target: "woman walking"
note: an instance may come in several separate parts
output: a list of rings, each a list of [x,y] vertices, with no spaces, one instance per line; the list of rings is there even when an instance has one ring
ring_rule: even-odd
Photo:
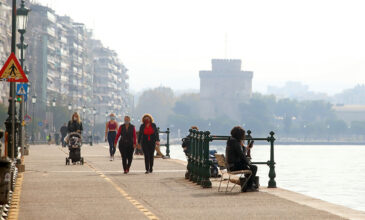
[[[110,116],[110,120],[106,123],[105,136],[105,140],[108,140],[109,146],[110,157],[110,161],[113,161],[114,159],[114,155],[116,150],[115,146],[116,146],[114,142],[116,137],[118,127],[118,123],[116,122],[116,118],[115,114],[111,113]]]
[[[153,171],[153,165],[154,159],[155,145],[159,146],[159,135],[157,127],[153,120],[153,117],[149,114],[145,114],[142,118],[142,123],[139,130],[138,139],[138,144],[142,146],[143,154],[144,152],[146,174],[154,172]]]
[[[135,147],[136,149],[136,135],[135,126],[132,124],[130,124],[130,117],[125,115],[124,120],[124,124],[123,124],[119,127],[117,135],[115,141],[115,147],[117,143],[120,136],[119,145],[119,150],[121,154],[124,172],[125,174],[129,173],[129,170],[131,166],[133,158],[133,152]]]

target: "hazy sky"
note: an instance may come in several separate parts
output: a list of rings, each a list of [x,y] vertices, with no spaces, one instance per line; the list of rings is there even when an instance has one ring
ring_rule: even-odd
[[[219,1],[213,0],[106,0],[37,0],[37,2],[49,5],[62,15],[69,15],[76,21],[85,23],[89,28],[94,29],[95,37],[102,40],[105,45],[117,51],[120,58],[129,70],[131,90],[137,91],[150,87],[155,87],[160,85],[169,86],[175,89],[199,89],[199,70],[207,70],[211,68],[211,58],[231,58],[242,59],[242,69],[254,71],[253,90],[265,92],[267,85],[280,85],[289,80],[301,81],[309,85],[312,90],[333,93],[360,83],[365,83],[365,15],[364,11],[365,1],[361,0],[275,0],[223,0]]]

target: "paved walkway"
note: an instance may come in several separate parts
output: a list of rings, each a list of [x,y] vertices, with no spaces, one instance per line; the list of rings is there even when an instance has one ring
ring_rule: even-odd
[[[31,146],[30,153],[25,160],[26,166],[20,199],[19,219],[29,220],[88,219],[101,219],[105,220],[120,219],[220,219],[224,218],[231,219],[344,219],[339,216],[291,201],[298,199],[281,198],[278,190],[271,193],[267,189],[260,192],[226,194],[217,192],[217,188],[204,189],[184,179],[185,165],[173,160],[155,159],[154,174],[144,174],[144,162],[142,157],[135,157],[130,173],[126,175],[121,172],[122,164],[118,151],[115,162],[108,161],[108,150],[104,144],[91,147],[85,145],[82,150],[82,155],[85,159],[85,165],[77,165],[65,166],[66,149],[54,145]]]

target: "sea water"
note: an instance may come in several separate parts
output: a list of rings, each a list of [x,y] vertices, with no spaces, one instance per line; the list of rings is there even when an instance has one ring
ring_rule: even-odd
[[[275,145],[276,178],[277,186],[286,189],[307,195],[316,198],[355,209],[365,211],[365,146],[355,145]],[[251,152],[252,162],[267,162],[270,158],[270,147],[268,143],[267,145],[255,145]],[[268,174],[270,168],[266,165],[258,165],[258,174],[260,178],[261,187],[266,187],[269,179]],[[171,145],[171,157],[177,159],[187,161],[180,145]],[[225,146],[222,141],[222,145],[211,145],[209,149],[214,149],[221,153],[225,153]]]

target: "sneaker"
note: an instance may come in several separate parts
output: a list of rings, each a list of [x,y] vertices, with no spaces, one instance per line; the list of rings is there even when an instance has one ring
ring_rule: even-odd
[[[145,174],[148,174],[149,172],[150,171],[146,171]]]
[[[126,173],[129,173],[129,169],[126,169]]]
[[[124,170],[124,174],[127,174],[128,173],[127,170]]]
[[[149,173],[152,173],[154,171],[151,169],[150,168]]]
[[[110,157],[110,161],[112,161],[113,160],[111,155]]]

